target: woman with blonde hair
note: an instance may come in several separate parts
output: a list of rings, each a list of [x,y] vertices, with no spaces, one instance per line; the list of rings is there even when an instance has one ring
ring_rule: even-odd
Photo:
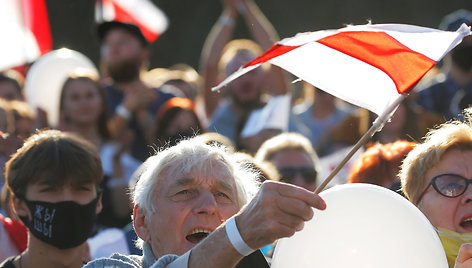
[[[424,142],[416,146],[406,157],[403,164],[399,175],[402,183],[402,188],[407,198],[421,210],[437,230],[445,249],[450,267],[461,265],[464,259],[471,259],[470,250],[465,250],[468,246],[462,249],[463,254],[470,254],[468,258],[458,253],[462,244],[472,242],[472,188],[468,187],[472,180],[472,169],[469,165],[472,161],[472,109],[463,112],[467,121],[451,121],[443,124],[438,128],[430,131],[426,136]]]

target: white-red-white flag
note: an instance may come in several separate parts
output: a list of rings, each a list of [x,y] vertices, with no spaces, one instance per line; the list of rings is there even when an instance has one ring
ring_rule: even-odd
[[[146,39],[150,43],[154,42],[168,27],[168,20],[164,12],[157,7],[149,0],[96,0],[96,21],[100,23],[106,21],[116,21],[130,23],[138,26]]]
[[[329,30],[297,34],[295,37],[284,39],[273,46],[259,57],[248,63],[213,89],[217,90],[238,77],[258,67],[263,63],[268,62],[284,69],[315,86],[337,97],[356,105],[366,108],[379,115],[403,93],[408,92],[423,75],[427,72],[466,36],[471,34],[470,28],[464,24],[455,32],[451,32],[411,25],[395,24],[385,24],[373,25],[366,25],[350,26],[336,30]]]
[[[0,71],[32,62],[42,55],[51,50],[52,46],[52,40],[46,6],[44,0],[0,0],[0,35],[3,39],[0,43]]]

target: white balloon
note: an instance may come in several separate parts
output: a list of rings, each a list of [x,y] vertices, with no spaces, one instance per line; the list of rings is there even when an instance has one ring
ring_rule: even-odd
[[[25,80],[25,84],[24,91],[26,100],[35,110],[38,106],[47,112],[49,123],[52,127],[57,127],[59,119],[59,105],[60,91],[65,81],[70,74],[75,73],[86,73],[98,77],[98,71],[91,60],[79,52],[65,48],[61,48],[50,52],[42,56],[32,65],[27,74]]]
[[[436,231],[421,211],[403,197],[392,191],[376,185],[356,183],[336,186],[325,191],[320,194],[327,204],[327,209],[323,211],[316,210],[313,219],[306,223],[304,229],[291,237],[279,240],[276,247],[272,261],[272,268],[291,267],[303,268],[308,267],[325,268],[354,267],[411,268],[425,267],[432,268],[439,267],[444,268],[448,267],[446,256]]]

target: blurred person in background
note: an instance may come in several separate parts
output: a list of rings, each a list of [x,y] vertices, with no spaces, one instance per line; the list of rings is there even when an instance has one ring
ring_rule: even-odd
[[[35,117],[32,109],[28,103],[18,100],[12,100],[8,101],[0,98],[0,187],[4,185],[5,164],[16,151],[16,150],[22,146],[24,140],[30,136],[33,131],[33,126]]]
[[[336,128],[353,110],[352,106],[349,105],[330,94],[314,87],[310,86],[314,93],[314,100],[310,103],[304,103],[293,108],[295,113],[300,119],[311,131],[311,136],[308,137],[313,145],[315,150],[320,157],[334,152],[337,148],[332,140],[333,136],[333,132]]]
[[[27,247],[28,233],[27,229],[18,217],[16,217],[10,202],[10,198],[11,194],[6,185],[1,188],[0,199],[0,264],[9,257],[18,255],[24,251]]]
[[[290,86],[287,79],[287,74],[280,69],[275,67],[267,70],[267,66],[254,70],[232,82],[223,92],[224,98],[218,93],[211,90],[219,82],[243,65],[261,54],[263,50],[271,47],[279,38],[275,30],[253,0],[222,0],[223,10],[219,18],[208,35],[203,48],[200,61],[200,71],[203,81],[203,89],[205,108],[209,121],[208,131],[218,132],[226,136],[235,144],[238,134],[237,128],[252,110],[262,107],[266,102],[266,94],[270,92],[275,95],[288,93]],[[239,14],[243,17],[253,38],[256,42],[246,39],[231,40]]]
[[[298,133],[282,133],[267,140],[263,143],[255,155],[255,159],[259,161],[267,161],[273,164],[278,171],[280,180],[282,182],[293,184],[304,188],[310,191],[314,191],[318,185],[319,161],[318,157],[310,141],[304,136]]]
[[[99,150],[104,170],[105,177],[101,186],[103,190],[102,196],[103,209],[98,218],[98,223],[104,227],[122,227],[130,222],[131,210],[129,204],[129,199],[127,193],[127,186],[132,174],[140,166],[140,161],[134,158],[127,153],[132,138],[131,134],[124,134],[122,138],[116,141],[112,140],[108,127],[108,115],[107,102],[104,89],[94,77],[85,75],[77,75],[72,74],[65,82],[61,90],[59,110],[60,118],[59,129],[65,131],[72,132],[91,142]]]
[[[446,55],[443,61],[442,71],[431,80],[430,83],[424,85],[418,90],[416,100],[418,104],[428,111],[439,115],[447,121],[461,114],[462,109],[469,107],[472,103],[472,36],[466,36],[463,41]],[[464,23],[471,27],[472,23],[472,12],[464,9],[460,9],[449,14],[443,18],[439,26],[440,30],[455,31]]]
[[[22,76],[21,78],[19,72],[16,76],[16,72],[12,70],[9,70],[4,72],[0,73],[0,99],[11,100],[23,100],[22,86],[19,81],[19,79],[22,79],[21,81],[25,80]]]
[[[149,44],[138,27],[133,24],[115,21],[109,21],[98,24],[98,35],[101,45],[101,58],[102,72],[104,76],[111,78],[111,83],[108,83],[105,87],[110,117],[110,131],[113,137],[119,139],[128,129],[132,129],[133,137],[130,149],[131,155],[142,162],[153,153],[149,145],[153,143],[153,134],[152,127],[155,123],[155,114],[162,104],[174,95],[147,86],[139,75],[145,68],[150,53]]]
[[[348,183],[369,183],[378,185],[396,191],[400,190],[400,181],[398,175],[402,161],[410,151],[414,148],[417,143],[403,140],[398,140],[392,143],[383,144],[379,143],[369,144],[366,149],[355,162],[350,171],[348,179]]]
[[[157,119],[157,122],[155,138],[155,142],[158,147],[173,146],[180,140],[192,137],[205,131],[195,110],[195,103],[191,100],[187,98],[174,97],[168,100],[158,111],[156,115]]]
[[[165,85],[171,85],[178,89],[179,93],[175,96],[190,98],[188,99],[195,101],[199,95],[200,89],[201,78],[195,69],[188,65],[180,63],[181,64],[176,64],[168,68],[155,68],[143,74],[143,80],[150,86],[154,88],[160,88]]]

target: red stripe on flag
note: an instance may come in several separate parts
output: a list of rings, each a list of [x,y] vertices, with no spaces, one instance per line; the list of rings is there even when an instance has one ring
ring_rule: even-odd
[[[30,29],[33,34],[35,38],[41,54],[42,55],[48,52],[52,49],[52,40],[46,5],[44,0],[22,0],[21,2],[22,12],[24,23],[26,27]]]
[[[416,52],[405,46],[389,35],[383,32],[366,32],[354,31],[352,32],[342,32],[320,39],[317,42],[355,58],[373,66],[383,71],[392,79],[396,86],[398,93],[408,92],[417,81],[428,71],[434,66],[435,61],[422,54]]]
[[[244,68],[266,62],[274,58],[284,54],[290,51],[299,47],[301,46],[284,46],[279,44],[275,44],[264,53],[250,62],[244,65],[243,68]]]
[[[115,18],[114,20],[118,21],[131,23],[137,25],[146,39],[150,43],[154,41],[159,37],[160,33],[153,32],[153,31],[148,28],[143,24],[136,20],[133,15],[128,12],[124,9],[122,8],[113,1],[111,1],[115,9]]]

